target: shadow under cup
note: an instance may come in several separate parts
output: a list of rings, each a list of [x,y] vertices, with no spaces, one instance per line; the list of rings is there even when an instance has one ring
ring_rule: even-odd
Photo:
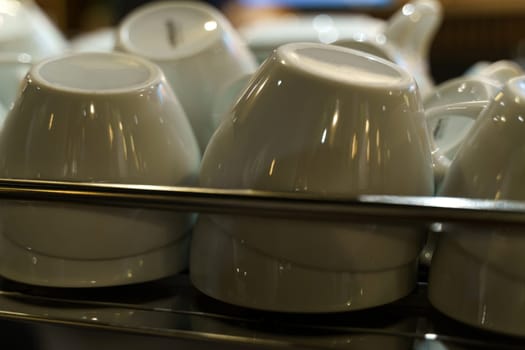
[[[203,158],[200,175],[201,186],[213,188],[251,189],[284,193],[301,193],[321,199],[354,198],[360,194],[433,195],[433,180],[431,156],[419,94],[412,78],[400,68],[380,58],[342,47],[305,43],[285,45],[277,49],[259,69],[232,110],[224,119],[212,138]],[[390,302],[407,295],[416,284],[416,264],[425,232],[414,227],[392,226],[387,223],[338,222],[261,217],[236,217],[201,215],[194,231],[190,261],[190,275],[195,286],[208,295],[226,302],[258,309],[289,312],[332,312],[362,309]]]
[[[125,54],[84,53],[60,56],[35,65],[26,77],[19,97],[6,118],[0,142],[0,177],[61,181],[188,186],[195,184],[200,158],[200,151],[183,110],[167,84],[159,68],[150,62]],[[0,272],[3,276],[25,283],[57,287],[82,287],[107,286],[142,282],[171,275],[186,268],[190,230],[195,219],[192,215],[149,210],[107,207],[85,204],[35,202],[37,201],[6,201],[2,203],[2,241],[0,259]]]

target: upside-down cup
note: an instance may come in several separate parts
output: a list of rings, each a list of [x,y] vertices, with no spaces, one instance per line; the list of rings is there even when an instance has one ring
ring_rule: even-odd
[[[194,131],[200,147],[203,153],[210,138],[217,126],[213,118],[213,102],[217,92],[233,79],[254,72],[257,66],[255,58],[226,17],[214,7],[204,3],[192,1],[163,1],[147,4],[138,8],[125,17],[117,30],[116,49],[139,55],[155,62],[160,66],[184,108]]]
[[[86,53],[60,56],[37,64],[30,69],[18,98],[6,118],[0,141],[0,176],[6,178],[78,182],[187,186],[195,183],[200,159],[200,151],[183,110],[157,66],[145,60],[126,54]],[[151,210],[108,207],[84,204],[25,201],[3,201],[1,220],[0,274],[10,279],[30,284],[58,287],[77,287],[108,286],[142,282],[167,276],[178,272],[187,267],[188,234],[195,218],[187,214],[176,214]]]
[[[224,118],[204,154],[200,175],[200,185],[213,188],[250,189],[283,193],[300,193],[319,198],[353,198],[365,194],[425,196],[433,194],[433,174],[430,146],[419,93],[413,78],[397,65],[377,57],[351,49],[321,44],[298,43],[280,46],[259,69],[229,115]],[[390,225],[386,223],[361,223],[236,216],[202,215],[195,229],[190,261],[191,278],[196,287],[206,294],[222,301],[258,309],[289,312],[327,312],[362,309],[391,302],[408,294],[415,287],[417,258],[423,243],[424,228]]]
[[[518,336],[525,337],[525,282],[524,263],[525,238],[522,227],[500,224],[475,225],[466,223],[445,223],[442,230],[437,236],[437,243],[431,263],[429,278],[429,298],[434,307],[454,319],[482,329]],[[524,201],[525,197],[525,188],[522,183],[525,170],[525,160],[522,155],[525,147],[525,76],[511,78],[481,113],[466,136],[445,177],[438,194],[442,196],[480,199]]]

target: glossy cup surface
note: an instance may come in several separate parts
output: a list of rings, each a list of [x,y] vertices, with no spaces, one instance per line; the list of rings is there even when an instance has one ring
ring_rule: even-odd
[[[431,176],[429,147],[420,99],[412,79],[402,70],[393,64],[353,50],[323,45],[297,44],[283,46],[259,69],[230,114],[222,123],[213,138],[213,145],[204,156],[201,174],[202,186],[233,188],[253,188],[265,190],[353,196],[362,193],[401,193],[417,195],[428,191]],[[417,177],[418,181],[409,184],[399,171],[400,167],[414,171],[424,169]],[[243,145],[242,149],[235,145]]]
[[[431,301],[437,308],[452,317],[475,326],[495,331],[523,336],[525,331],[522,326],[525,322],[524,316],[525,304],[522,297],[525,284],[523,271],[525,240],[517,228],[498,226],[476,227],[467,225],[451,224],[446,227],[445,233],[440,236],[431,266],[429,293]],[[500,199],[521,200],[525,199],[525,190],[522,180],[525,163],[520,155],[524,145],[523,132],[525,128],[525,81],[522,76],[510,80],[483,111],[466,137],[444,180],[439,194],[445,196],[490,199],[496,200]]]
[[[412,78],[398,66],[374,56],[341,47],[318,44],[297,43],[282,46],[260,67],[229,114],[225,118],[212,138],[203,158],[200,176],[201,185],[207,187],[252,189],[282,192],[299,192],[322,198],[343,197],[350,198],[363,194],[431,195],[433,191],[432,162],[419,93]],[[404,227],[282,220],[269,218],[242,218],[223,216],[206,216],[200,220],[211,220],[217,232],[209,233],[205,225],[199,225],[196,234],[224,235],[241,243],[235,249],[236,255],[246,250],[248,262],[252,250],[267,257],[271,261],[286,261],[309,271],[316,271],[321,279],[332,277],[345,288],[368,289],[374,284],[379,288],[391,288],[392,294],[355,303],[354,308],[365,308],[394,300],[412,289],[414,279],[412,265],[422,245],[421,231]],[[203,266],[221,265],[224,258],[201,253],[208,248],[202,243],[193,245],[192,256],[195,262],[192,278],[197,286],[211,295],[224,301],[262,309],[271,308],[299,312],[314,312],[348,310],[347,304],[328,296],[317,302],[300,300],[291,308],[280,297],[262,302],[222,290],[206,278],[218,281],[232,277],[206,270]],[[308,289],[313,280],[300,273],[293,274],[297,284],[284,282],[274,284],[272,288],[283,288],[283,295],[291,295]],[[272,279],[270,269],[262,268],[261,273],[260,279]],[[385,286],[372,280],[381,273]]]
[[[86,53],[60,56],[40,63],[32,67],[25,80],[19,97],[6,118],[0,142],[0,171],[2,177],[82,182],[99,182],[188,186],[195,183],[200,158],[198,146],[183,110],[167,84],[159,68],[150,62],[125,54]],[[21,201],[3,203],[3,237],[12,243],[11,247],[21,251],[1,255],[0,272],[16,280],[53,286],[73,286],[78,287],[122,284],[138,282],[153,278],[178,272],[185,263],[181,261],[170,266],[154,263],[168,254],[176,254],[171,259],[182,259],[179,246],[175,244],[186,236],[194,219],[188,215],[177,215],[146,210],[109,209],[86,205],[55,204]],[[98,268],[95,262],[104,260],[109,264],[107,270]],[[41,267],[30,258],[32,254],[47,263]],[[137,266],[130,266],[140,260],[144,265],[140,273],[135,273]],[[131,271],[111,277],[106,271]],[[149,254],[156,258],[131,259]],[[32,267],[34,275],[24,273]],[[60,266],[69,273],[61,274]],[[90,272],[89,266],[99,270]]]

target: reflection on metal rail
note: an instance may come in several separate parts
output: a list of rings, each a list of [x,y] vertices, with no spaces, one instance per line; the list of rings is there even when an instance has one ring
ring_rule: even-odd
[[[525,202],[484,200],[436,197],[415,197],[368,195],[352,198],[305,194],[301,193],[282,193],[246,190],[232,190],[186,187],[64,182],[28,180],[0,179],[0,198],[4,200],[19,200],[46,201],[111,206],[128,207],[221,214],[266,216],[318,220],[342,220],[368,222],[410,223],[455,222],[509,224],[525,224]]]

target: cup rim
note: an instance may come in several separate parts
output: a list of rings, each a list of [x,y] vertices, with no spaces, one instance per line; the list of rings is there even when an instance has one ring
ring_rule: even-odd
[[[151,60],[162,62],[193,56],[204,50],[215,42],[222,36],[225,28],[229,27],[229,23],[225,19],[221,13],[210,6],[198,2],[184,1],[176,2],[162,1],[147,4],[139,7],[126,16],[121,22],[117,29],[116,42],[115,46],[131,53],[136,54]],[[197,45],[193,45],[188,49],[180,51],[176,50],[170,54],[164,55],[154,55],[144,51],[137,49],[130,39],[129,36],[130,29],[136,21],[142,17],[158,11],[165,11],[172,8],[177,9],[191,9],[209,16],[218,23],[217,30],[212,30],[208,38],[200,41]]]
[[[56,56],[43,60],[32,66],[26,76],[27,81],[36,85],[56,92],[69,93],[83,95],[118,95],[130,93],[143,90],[153,85],[163,82],[165,78],[160,68],[152,62],[137,56],[125,53],[113,52],[71,52]],[[95,56],[116,57],[128,60],[134,61],[148,70],[149,74],[147,78],[143,81],[135,84],[123,87],[106,89],[78,88],[79,87],[64,86],[50,82],[40,74],[40,69],[49,63],[78,56]]]
[[[376,39],[368,37],[363,38],[365,39],[348,38],[339,40],[333,43],[333,45],[341,46],[349,49],[358,50],[374,55],[382,59],[389,61],[394,62],[396,55],[392,46],[391,43],[384,39],[385,41],[380,43]],[[366,51],[361,48],[365,46],[372,48],[376,50],[377,54],[371,51]],[[355,44],[358,47],[351,47]]]
[[[372,90],[379,90],[394,89],[405,90],[416,86],[415,80],[408,72],[398,65],[392,62],[377,56],[357,50],[335,45],[316,43],[300,42],[298,43],[292,43],[283,45],[275,49],[274,53],[280,61],[280,63],[306,74],[312,75],[341,84],[352,86],[366,87]],[[340,72],[338,69],[322,69],[310,64],[305,64],[305,62],[299,58],[294,58],[295,51],[302,49],[312,49],[329,50],[355,56],[373,63],[383,65],[391,71],[396,73],[398,78],[392,79],[389,83],[382,80],[377,82],[371,81],[357,81]]]

